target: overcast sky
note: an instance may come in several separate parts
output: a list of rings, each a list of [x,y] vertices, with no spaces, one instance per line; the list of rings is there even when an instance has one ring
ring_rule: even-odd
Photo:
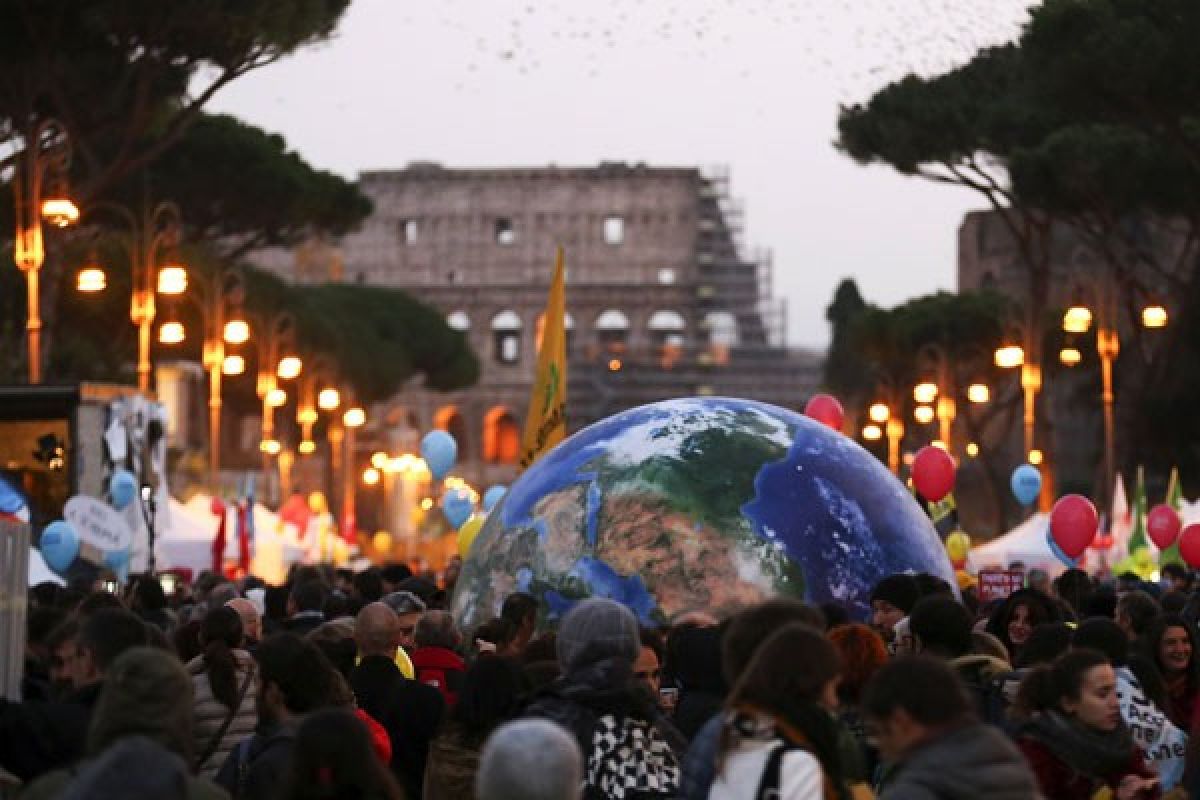
[[[980,205],[971,193],[898,176],[888,169],[859,167],[832,148],[838,104],[866,99],[873,90],[910,71],[933,73],[965,61],[977,47],[1009,40],[1019,31],[1029,0],[591,0],[354,0],[334,41],[247,76],[220,93],[211,106],[281,134],[312,164],[352,177],[362,170],[402,167],[412,160],[434,160],[449,166],[594,165],[603,160],[641,161],[661,166],[728,166],[734,195],[746,205],[746,244],[775,252],[776,292],[788,298],[790,343],[823,348],[829,336],[823,310],[840,278],[853,275],[869,301],[887,305],[955,284],[956,229],[963,213]]]

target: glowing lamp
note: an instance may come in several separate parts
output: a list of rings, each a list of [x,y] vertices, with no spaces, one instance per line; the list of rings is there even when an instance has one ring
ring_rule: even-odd
[[[996,349],[994,356],[994,362],[997,367],[1002,368],[1014,368],[1024,364],[1024,351],[1020,346],[1014,345],[1009,345]]]
[[[177,265],[173,265],[160,268],[157,280],[157,290],[160,295],[179,295],[186,291],[188,284],[188,277],[186,269]]]
[[[321,389],[318,395],[317,403],[319,408],[326,411],[331,411],[337,408],[340,404],[340,394],[337,389],[331,388]]]
[[[90,293],[103,291],[107,287],[106,275],[103,269],[96,266],[89,266],[80,270],[77,275],[77,290],[81,292]]]
[[[297,449],[301,455],[310,455],[314,453],[316,449],[315,441],[306,439],[300,442]]]
[[[1152,305],[1142,309],[1142,323],[1145,328],[1152,329],[1158,329],[1166,326],[1168,321],[1168,314],[1166,309],[1160,305]]]
[[[265,439],[260,442],[259,450],[262,452],[269,455],[278,455],[282,448],[280,442],[275,439]]]
[[[1039,449],[1031,449],[1028,455],[1028,463],[1034,466],[1038,466],[1042,464],[1044,460],[1044,453]]]
[[[245,373],[245,359],[240,355],[236,354],[226,355],[223,361],[222,368],[223,374],[227,376],[237,376]]]
[[[242,344],[249,340],[250,336],[250,328],[248,323],[242,319],[235,319],[226,322],[223,329],[223,338],[225,342],[234,345]]]
[[[182,343],[185,338],[185,331],[182,323],[176,322],[166,322],[160,326],[158,339],[159,343],[166,345],[172,345]]]
[[[297,415],[297,422],[304,424],[312,424],[316,422],[318,418],[318,412],[312,408],[303,408],[298,410]]]
[[[293,379],[299,376],[302,370],[302,362],[300,358],[295,356],[286,356],[280,359],[277,368],[277,374],[279,378],[286,380]]]
[[[924,404],[930,404],[934,401],[938,394],[938,388],[936,384],[929,382],[923,382],[915,386],[913,392],[914,399],[917,403]]]
[[[966,447],[966,453],[969,457],[973,458],[978,456],[980,451],[979,445],[974,442],[969,442]]]
[[[921,424],[929,424],[934,419],[935,413],[932,407],[925,405],[919,405],[914,410],[913,414],[916,421]]]
[[[1060,349],[1059,357],[1060,363],[1068,367],[1072,367],[1080,363],[1082,357],[1080,351],[1076,348],[1068,347]]]
[[[274,408],[283,406],[287,401],[287,395],[286,391],[277,387],[269,390],[266,395],[265,400],[267,405]]]
[[[608,362],[608,367],[609,371],[614,372],[620,371],[623,365],[620,359],[614,358]]]
[[[978,383],[968,386],[967,393],[967,398],[971,403],[980,404],[985,404],[989,402],[990,398],[990,388],[985,384]]]
[[[890,410],[886,404],[882,403],[875,403],[868,408],[868,415],[871,420],[876,423],[884,423],[890,418]]]
[[[1091,326],[1092,320],[1092,313],[1087,307],[1076,305],[1067,309],[1064,314],[1062,327],[1065,332],[1078,334],[1087,332]]]
[[[381,475],[380,471],[374,467],[369,467],[363,471],[362,476],[363,484],[370,486],[378,485]]]
[[[80,213],[77,207],[69,198],[63,197],[59,198],[50,198],[43,201],[41,210],[42,218],[55,227],[64,228],[78,221]]]
[[[883,432],[879,425],[875,424],[868,424],[862,428],[862,436],[865,440],[872,441],[876,441],[882,438]]]
[[[382,469],[390,462],[390,458],[386,452],[379,451],[372,454],[370,462],[372,466],[378,469]]]
[[[365,411],[361,408],[354,407],[346,410],[343,416],[343,424],[349,428],[355,428],[363,426],[366,420]]]

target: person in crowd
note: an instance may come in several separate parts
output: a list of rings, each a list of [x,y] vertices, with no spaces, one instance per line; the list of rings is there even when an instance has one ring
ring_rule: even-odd
[[[283,631],[288,615],[288,599],[291,591],[285,586],[270,586],[263,592],[263,632],[265,637]]]
[[[1107,657],[1099,651],[1084,648],[1070,651],[1049,666],[1038,667],[1027,676],[1021,687],[1019,706],[1032,714],[1018,733],[1017,743],[1037,777],[1039,788],[1047,800],[1069,800],[1092,797],[1105,788],[1118,800],[1159,797],[1158,780],[1143,760],[1141,753],[1122,718],[1117,692],[1117,676]]]
[[[557,634],[551,631],[539,635],[532,639],[520,654],[522,668],[534,691],[540,690],[550,685],[561,676],[561,670],[557,657]]]
[[[481,654],[486,653],[506,657],[519,658],[521,653],[516,646],[516,630],[512,623],[502,617],[495,617],[483,623],[477,627],[471,638],[471,643],[476,653]]]
[[[948,595],[925,596],[915,604],[910,617],[910,626],[916,652],[945,660],[962,682],[974,704],[975,711],[985,721],[996,723],[1002,717],[1003,708],[998,696],[997,679],[1011,672],[1012,668],[1008,662],[985,654],[972,653],[971,618],[968,611]]]
[[[584,780],[581,750],[574,738],[560,726],[543,719],[520,719],[503,725],[496,729],[486,742],[480,757],[475,793],[476,800],[581,800]]]
[[[1062,621],[1062,615],[1057,603],[1051,598],[1038,590],[1025,588],[1018,590],[1011,595],[993,612],[988,621],[986,631],[997,637],[1003,644],[1008,654],[1008,662],[1012,663],[1020,659],[1021,650],[1036,626],[1044,624]]]
[[[413,573],[406,564],[390,563],[381,568],[380,573],[382,585],[382,594],[385,596],[398,590],[399,585],[408,579],[412,577]]]
[[[40,607],[30,612],[28,649],[29,653],[26,659],[26,672],[22,688],[22,697],[27,701],[37,702],[63,699],[73,688],[67,671],[75,656],[75,647],[79,629],[77,620],[68,617],[62,609],[50,607]],[[43,624],[51,627],[43,633],[38,627]]]
[[[282,629],[302,637],[316,628],[325,621],[323,609],[327,594],[325,586],[320,580],[309,580],[293,585],[288,598],[288,617],[283,623]]]
[[[166,595],[158,578],[151,575],[141,575],[134,579],[129,597],[131,602],[130,609],[149,624],[153,625],[166,634],[172,633],[178,622],[169,610]]]
[[[400,800],[405,796],[389,770],[375,755],[369,730],[349,709],[328,708],[315,711],[305,717],[296,730],[291,757],[278,798],[282,800],[340,800],[345,797],[360,800]]]
[[[896,625],[906,618],[920,597],[920,588],[913,576],[905,574],[897,574],[886,577],[877,583],[870,594],[871,616],[871,624],[889,646],[893,646]]]
[[[507,596],[502,606],[500,616],[511,623],[515,630],[513,646],[516,651],[523,651],[533,637],[536,626],[538,605],[537,599],[527,593],[517,592]]]
[[[137,616],[123,609],[104,608],[96,611],[80,622],[78,635],[63,673],[72,690],[59,701],[15,703],[0,698],[0,766],[25,782],[49,771],[72,763],[84,754],[89,723],[103,688],[107,672],[119,656],[129,649],[148,644],[147,627]]]
[[[1138,641],[1144,637],[1155,620],[1162,615],[1162,609],[1158,601],[1142,590],[1133,590],[1123,594],[1118,598],[1114,619],[1131,641]]]
[[[849,613],[843,605],[835,602],[828,602],[820,604],[819,609],[825,618],[826,622],[825,629],[831,631],[838,627],[849,624],[851,621]]]
[[[218,584],[209,592],[204,613],[210,610],[224,606],[230,601],[240,596],[239,592],[235,584],[229,581],[224,580]],[[204,614],[199,615],[202,618]]]
[[[355,623],[355,640],[358,646],[360,661],[350,674],[349,682],[360,708],[381,724],[389,735],[393,751],[391,767],[408,797],[419,798],[422,794],[425,767],[430,743],[436,734],[442,718],[445,704],[441,693],[435,689],[404,677],[394,660],[398,637],[399,621],[390,607],[381,602],[368,604],[360,611]]]
[[[1002,732],[977,720],[972,709],[972,704],[953,670],[944,661],[924,655],[898,657],[878,670],[863,692],[862,709],[883,759],[890,767],[881,788],[880,800],[910,800],[914,798],[937,798],[941,800],[1027,800],[1036,796],[1035,780],[1019,752]]]
[[[415,680],[427,686],[431,686],[441,692],[447,707],[451,709],[455,706],[466,668],[464,660],[455,650],[461,645],[461,636],[451,614],[446,611],[428,611],[421,617],[414,634],[415,648],[411,654]]]
[[[842,777],[837,725],[827,708],[836,705],[836,692],[841,666],[837,650],[820,631],[802,623],[787,625],[772,635],[760,646],[730,693],[718,757],[719,768],[708,796],[711,800],[748,800],[759,797],[776,797],[782,800],[802,800],[815,797],[842,798],[849,796]]]
[[[213,778],[235,745],[254,732],[257,722],[256,701],[257,693],[256,684],[257,666],[252,656],[241,647],[244,638],[240,615],[232,608],[221,606],[209,611],[202,622],[201,637],[204,653],[185,665],[192,682],[192,694],[194,698],[193,731],[194,770],[203,777]]]
[[[251,653],[263,636],[262,617],[254,603],[248,599],[239,597],[228,601],[224,606],[235,611],[241,619],[243,635],[243,639],[240,647]]]
[[[124,610],[125,608],[119,597],[107,591],[101,590],[95,590],[90,592],[80,601],[75,610],[75,615],[82,620],[101,610]]]
[[[784,598],[776,598],[740,612],[730,619],[722,638],[721,655],[722,672],[727,684],[736,684],[748,665],[757,648],[774,632],[792,623],[805,623],[819,630],[824,628],[824,617],[818,609],[795,600]],[[704,725],[692,740],[687,752],[683,772],[680,795],[687,800],[702,800],[707,797],[716,775],[717,758],[724,722],[723,715],[717,714]]]
[[[672,631],[667,642],[667,662],[680,691],[672,719],[673,725],[690,741],[705,723],[722,709],[728,690],[721,670],[721,627],[687,627]]]
[[[187,663],[201,654],[204,649],[201,640],[202,618],[193,618],[177,627],[171,640],[173,648],[183,663]]]
[[[1171,722],[1165,710],[1168,704],[1166,686],[1152,661],[1135,652],[1126,632],[1111,619],[1093,618],[1080,623],[1073,636],[1072,646],[1077,649],[1092,649],[1103,654],[1115,670],[1119,708],[1123,722],[1133,737],[1135,743],[1148,757],[1150,765],[1158,775],[1164,788],[1171,789],[1181,780],[1186,754],[1186,733]]]
[[[1064,622],[1039,625],[1035,627],[1021,651],[1021,655],[1014,667],[1019,671],[1045,664],[1050,664],[1070,648],[1074,627]]]
[[[838,708],[838,718],[845,730],[853,737],[864,769],[864,776],[873,776],[878,765],[878,752],[870,740],[861,713],[861,698],[863,690],[870,679],[888,660],[887,648],[881,637],[869,626],[856,622],[833,629],[827,636],[838,651],[842,666],[841,679],[837,688]]]
[[[662,666],[665,654],[664,644],[661,635],[655,630],[642,626],[639,629],[640,648],[638,657],[634,663],[634,676],[653,697],[659,698],[662,685]]]
[[[409,654],[415,648],[414,637],[417,624],[427,608],[426,604],[413,593],[404,591],[396,591],[383,596],[382,602],[392,610],[398,617],[398,644]]]
[[[450,557],[442,573],[442,589],[447,597],[452,596],[461,573],[462,565],[462,558],[456,555]]]
[[[1196,651],[1196,638],[1193,630],[1182,617],[1175,615],[1164,615],[1151,623],[1145,635],[1144,644],[1147,652],[1142,654],[1156,666],[1166,685],[1166,712],[1171,721],[1182,730],[1190,732],[1195,716],[1197,695],[1200,691],[1200,655]]]
[[[352,605],[356,607],[356,612],[368,603],[377,602],[382,598],[384,593],[383,582],[379,569],[372,567],[355,574],[352,581],[350,593]]]
[[[674,797],[679,785],[679,760],[686,746],[682,738],[658,711],[653,700],[635,681],[632,668],[640,648],[637,620],[628,608],[607,598],[589,598],[574,606],[561,621],[557,639],[557,653],[563,676],[534,698],[526,715],[550,719],[572,732],[585,755],[585,798]]]
[[[1160,577],[1164,590],[1168,592],[1178,592],[1186,596],[1192,592],[1192,575],[1189,569],[1181,564],[1175,563],[1169,563],[1162,566],[1160,573]]]
[[[1081,619],[1086,618],[1086,606],[1087,600],[1096,587],[1095,583],[1086,571],[1076,568],[1070,568],[1055,578],[1052,585],[1053,595],[1069,607],[1075,619]]]
[[[1032,568],[1027,572],[1025,586],[1048,596],[1052,596],[1052,588],[1049,575],[1045,569],[1039,568]]]
[[[430,746],[424,786],[424,800],[453,800],[471,796],[479,763],[480,753],[487,738],[499,725],[517,717],[528,684],[519,668],[512,660],[492,655],[483,655],[466,672],[458,702],[443,723],[441,730]]]
[[[281,633],[263,639],[256,652],[258,689],[256,701],[258,721],[254,734],[238,743],[221,766],[214,780],[236,800],[260,800],[273,797],[287,769],[296,736],[296,728],[304,715],[332,704],[335,698],[334,670],[314,645],[293,634]]]
[[[111,663],[87,733],[87,762],[72,769],[59,769],[34,782],[21,796],[35,800],[54,798],[178,797],[190,800],[215,800],[227,796],[208,779],[189,775],[188,763],[192,757],[191,715],[192,711],[191,682],[184,668],[172,655],[159,649],[140,646],[128,649]]]
[[[316,645],[338,673],[347,681],[356,664],[358,652],[354,636],[354,629],[351,620],[340,619],[326,622],[308,634],[305,638]]]

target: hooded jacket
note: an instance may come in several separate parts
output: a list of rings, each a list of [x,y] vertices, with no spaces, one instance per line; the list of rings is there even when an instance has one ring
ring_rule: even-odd
[[[902,762],[897,765],[890,781],[882,789],[879,800],[1029,800],[1038,796],[1035,779],[1021,754],[1007,738],[996,729],[978,722],[971,722],[944,732],[916,749]]]
[[[465,661],[452,650],[442,647],[427,646],[416,649],[410,656],[414,671],[414,678],[417,682],[435,688],[441,693],[448,709],[452,709],[457,703],[458,692],[461,687],[466,669]]]

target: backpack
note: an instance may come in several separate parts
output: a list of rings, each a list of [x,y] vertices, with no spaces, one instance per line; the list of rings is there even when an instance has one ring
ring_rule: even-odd
[[[591,749],[587,756],[585,768],[586,797],[598,796],[618,800],[658,797],[676,797],[680,786],[681,770],[675,754],[653,723],[635,717],[606,714],[596,719],[591,738]],[[630,758],[631,753],[637,753],[639,758]]]

